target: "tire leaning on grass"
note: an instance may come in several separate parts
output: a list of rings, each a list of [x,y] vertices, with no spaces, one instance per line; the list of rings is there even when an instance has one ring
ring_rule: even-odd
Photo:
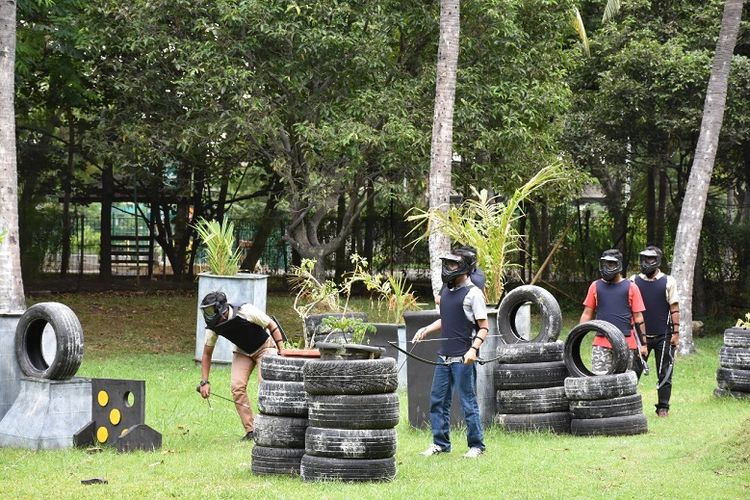
[[[717,374],[716,376],[719,388],[723,389],[727,389],[731,391],[750,392],[750,370],[745,370],[721,367],[717,370]]]
[[[750,348],[729,347],[724,346],[720,349],[719,358],[720,366],[724,368],[732,368],[746,370],[750,369]]]
[[[750,348],[750,329],[748,329],[737,327],[732,327],[724,330],[724,345],[729,347]]]
[[[367,360],[317,360],[307,363],[304,368],[304,389],[308,394],[317,395],[344,395],[390,393],[396,391],[398,387],[398,375],[395,358],[382,358]]]
[[[533,285],[523,285],[514,289],[505,296],[500,303],[497,314],[498,332],[501,340],[506,344],[512,344],[529,342],[521,336],[516,327],[515,320],[520,307],[529,302],[539,307],[542,322],[539,334],[529,341],[539,343],[554,342],[559,337],[562,319],[560,307],[553,295],[543,288]]]
[[[573,418],[581,419],[613,417],[639,414],[643,413],[642,395],[638,394],[596,400],[570,400],[570,410]]]
[[[308,427],[305,439],[305,448],[308,455],[323,457],[357,459],[369,459],[388,458],[394,456],[396,452],[397,438],[395,429],[332,429],[313,427]]]
[[[300,463],[304,454],[304,448],[300,449],[267,447],[255,444],[251,453],[251,471],[255,474],[283,474],[298,475],[300,472]]]
[[[265,380],[286,381],[303,382],[303,374],[302,369],[309,359],[293,357],[286,357],[275,354],[270,354],[262,357],[260,364],[261,377]]]
[[[564,351],[564,360],[572,377],[590,377],[595,375],[584,365],[581,355],[581,345],[587,334],[592,332],[604,334],[612,345],[613,363],[608,369],[607,375],[624,373],[627,369],[630,354],[626,339],[620,330],[609,322],[598,320],[592,320],[573,327],[565,342]]]
[[[305,448],[305,434],[308,422],[307,418],[303,418],[284,416],[261,414],[255,415],[254,422],[254,441],[256,445],[268,447],[285,448]]]
[[[626,371],[628,372],[611,375],[604,375],[589,377],[568,377],[564,383],[565,394],[570,401],[608,399],[636,394],[637,386],[637,377],[634,371]]]
[[[332,480],[351,481],[390,481],[394,479],[396,474],[395,457],[376,459],[348,459],[312,456],[307,454],[302,457],[301,464],[301,476],[304,481],[328,481]]]
[[[499,413],[495,415],[494,423],[507,432],[542,432],[547,431],[555,433],[570,433],[570,428],[571,414],[565,410],[560,412],[556,412],[525,414],[505,414]]]
[[[17,324],[15,335],[15,348],[17,360],[20,368],[24,375],[31,377],[53,380],[67,380],[75,375],[82,361],[83,355],[83,331],[80,323],[74,312],[66,305],[54,302],[44,302],[32,305],[23,314]],[[43,332],[48,324],[54,331],[56,342],[56,351],[53,360],[48,364],[43,355]]]
[[[394,393],[386,394],[356,395],[309,395],[307,401],[309,410],[308,421],[309,426],[339,429],[389,429],[395,427],[400,420],[398,395]]]
[[[555,361],[553,362],[529,363],[507,364],[499,364],[495,367],[494,372],[495,388],[499,390],[518,389],[529,389],[562,386],[566,377],[569,375],[566,365],[563,361]]]
[[[503,364],[537,363],[559,361],[563,361],[564,343],[559,341],[553,342],[533,342],[510,344],[499,344],[496,350],[497,362]]]
[[[261,412],[270,415],[303,417],[307,416],[307,412],[306,397],[303,382],[290,382],[280,381],[264,380],[259,384],[258,395],[258,405]]]
[[[609,436],[642,434],[647,432],[647,418],[642,412],[641,414],[601,418],[579,419],[575,418],[571,419],[571,433],[575,435],[607,435]]]

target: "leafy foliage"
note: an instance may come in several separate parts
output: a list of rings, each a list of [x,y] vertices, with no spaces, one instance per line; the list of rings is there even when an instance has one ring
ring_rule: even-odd
[[[320,336],[332,333],[340,332],[351,335],[352,342],[356,344],[362,344],[365,340],[365,336],[369,333],[374,333],[376,330],[375,326],[362,320],[363,319],[347,316],[340,317],[327,317],[322,319],[322,327],[319,331]],[[345,342],[346,337],[344,336],[335,337],[337,341]]]
[[[239,271],[241,255],[241,250],[235,247],[234,224],[227,219],[221,222],[200,218],[195,226],[196,231],[205,248],[207,261],[210,270],[214,275],[231,276],[236,275]]]

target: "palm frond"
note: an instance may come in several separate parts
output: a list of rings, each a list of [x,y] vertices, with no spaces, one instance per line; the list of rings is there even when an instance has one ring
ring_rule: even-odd
[[[621,8],[621,0],[608,0],[602,17],[602,23],[605,23],[613,19],[619,12]]]

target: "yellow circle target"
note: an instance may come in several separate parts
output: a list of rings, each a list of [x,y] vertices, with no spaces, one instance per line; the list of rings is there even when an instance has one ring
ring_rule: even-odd
[[[109,415],[109,419],[112,425],[116,425],[115,426],[119,424],[121,420],[121,415],[120,410],[115,408],[111,410]]]
[[[108,404],[109,400],[109,396],[107,392],[103,390],[100,390],[97,395],[97,400],[100,406],[104,407]]]
[[[97,430],[96,434],[98,442],[102,443],[106,443],[108,439],[108,431],[106,427],[102,426],[97,429]]]

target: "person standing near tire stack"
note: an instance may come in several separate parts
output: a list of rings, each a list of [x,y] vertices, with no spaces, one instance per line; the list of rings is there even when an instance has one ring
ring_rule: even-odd
[[[429,325],[418,330],[412,339],[414,343],[422,341],[428,333],[440,331],[442,344],[438,352],[439,356],[432,380],[430,416],[434,443],[422,455],[429,456],[450,451],[450,415],[453,386],[457,388],[467,430],[468,450],[463,457],[476,458],[484,453],[485,447],[476,390],[476,367],[474,363],[478,357],[480,348],[489,330],[485,300],[481,291],[468,279],[473,267],[464,255],[449,254],[441,257],[442,265],[442,279],[446,286],[441,290],[440,309],[440,318]]]
[[[623,277],[622,253],[615,248],[604,251],[599,261],[600,279],[591,283],[584,301],[584,308],[578,324],[584,323],[594,319],[606,321],[616,326],[625,336],[631,355],[629,367],[639,376],[643,368],[641,356],[646,356],[646,346],[641,346],[640,351],[635,334],[642,338],[643,312],[645,308],[640,291],[636,285]],[[612,347],[607,337],[597,334],[593,340],[592,357],[592,373],[597,374],[605,374],[612,363]]]
[[[660,417],[668,416],[671,393],[675,349],[679,342],[679,331],[680,315],[676,282],[673,277],[664,273],[660,270],[663,254],[660,248],[650,245],[639,254],[640,273],[629,278],[640,290],[646,309],[644,313],[645,331],[641,340],[646,349],[645,359],[648,360],[650,353],[654,352],[658,376],[656,414]]]
[[[269,353],[280,352],[283,341],[279,327],[273,319],[252,304],[248,303],[236,305],[228,303],[226,295],[219,291],[209,292],[202,300],[200,307],[206,322],[206,339],[201,360],[201,379],[198,389],[204,400],[210,396],[209,375],[214,348],[220,335],[235,344],[231,369],[231,393],[245,432],[243,440],[248,441],[254,438],[253,414],[247,393],[247,383],[252,372],[263,356]]]

